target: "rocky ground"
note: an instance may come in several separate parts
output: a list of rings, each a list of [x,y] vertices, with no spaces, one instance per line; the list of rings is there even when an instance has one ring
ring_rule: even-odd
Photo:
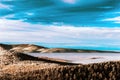
[[[32,44],[10,44],[12,45],[8,44],[10,45],[6,44],[0,44],[0,46],[4,48],[5,49],[12,51],[15,51],[25,53],[117,53],[113,51],[105,51],[93,50],[89,50],[77,49],[73,49],[59,48],[49,48],[45,47]]]
[[[49,58],[40,58],[27,55],[23,53],[19,53],[14,51],[5,50],[4,48],[0,47],[0,80],[120,80],[120,61],[112,62],[99,63],[93,64],[82,65],[78,64],[68,63],[64,61],[51,59]]]

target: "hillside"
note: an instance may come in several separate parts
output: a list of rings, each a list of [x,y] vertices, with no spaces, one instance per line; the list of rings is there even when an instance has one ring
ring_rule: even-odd
[[[77,64],[64,62],[60,60],[61,61],[56,61],[55,59],[41,58],[35,57],[22,53],[20,53],[3,49],[4,48],[0,47],[0,80],[119,80],[120,78],[120,61],[114,61],[101,63],[87,64],[85,65],[81,64]]]
[[[92,52],[97,53],[115,53],[117,52],[111,51],[107,51],[93,50],[78,49],[74,49],[62,48],[49,48],[42,46],[31,44],[10,44],[12,45],[8,44],[0,44],[0,46],[7,50],[20,52],[27,53],[37,53],[35,52],[40,53],[73,53],[71,52],[76,53],[94,53]]]

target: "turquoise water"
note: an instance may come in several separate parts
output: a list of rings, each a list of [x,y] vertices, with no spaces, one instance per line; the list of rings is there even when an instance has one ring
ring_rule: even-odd
[[[36,44],[37,45],[46,47],[51,48],[64,48],[77,49],[83,49],[87,50],[85,49],[90,50],[97,50],[110,51],[115,51],[120,52],[120,47],[118,46],[112,46],[104,45],[96,47],[97,46],[91,46],[81,45],[81,43],[47,43],[33,42],[2,42],[0,43],[9,44]]]
[[[116,61],[120,60],[120,54],[118,53],[30,53],[29,55],[35,56],[38,57],[47,57],[51,58],[62,59],[67,60],[73,63],[80,63],[85,64],[96,63],[110,61]]]

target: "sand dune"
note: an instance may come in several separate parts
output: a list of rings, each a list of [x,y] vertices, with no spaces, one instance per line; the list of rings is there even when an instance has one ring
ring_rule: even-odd
[[[114,62],[99,63],[93,64],[81,65],[77,64],[73,64],[67,63],[63,61],[56,60],[48,58],[39,58],[30,56],[23,53],[13,52],[6,50],[0,47],[0,80],[119,80],[120,78],[120,61]]]
[[[114,51],[107,51],[93,50],[89,50],[85,49],[87,50],[83,49],[76,49],[62,48],[49,48],[42,46],[40,46],[32,44],[10,44],[12,45],[8,44],[10,45],[6,44],[0,44],[0,46],[7,50],[20,52],[23,53],[94,53],[92,52],[97,53],[117,53]]]

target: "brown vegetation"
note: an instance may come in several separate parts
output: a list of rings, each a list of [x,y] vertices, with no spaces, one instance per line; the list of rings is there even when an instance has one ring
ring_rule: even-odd
[[[120,78],[120,61],[113,62],[97,63],[95,64],[81,65],[66,63],[67,62],[56,61],[49,59],[33,57],[22,53],[8,51],[3,49],[4,48],[0,48],[0,80],[119,80]]]
[[[14,51],[25,53],[36,53],[34,52],[43,53],[73,53],[71,52],[80,53],[93,53],[91,52],[98,53],[106,53],[104,52],[108,53],[110,52],[111,53],[116,53],[113,51],[106,51],[94,50],[90,50],[78,49],[74,49],[60,48],[48,48],[41,46],[30,44],[10,44],[12,45],[4,44],[0,44],[0,46],[4,48],[5,49],[9,50]]]
[[[120,62],[109,62],[105,63],[94,64],[86,65],[82,65],[78,66],[80,65],[72,66],[51,66],[51,67],[47,65],[43,65],[46,66],[48,67],[44,68],[43,67],[42,65],[42,67],[33,65],[29,65],[25,67],[24,66],[20,66],[16,65],[17,66],[11,66],[6,69],[2,70],[2,76],[0,76],[0,79],[3,80],[119,80],[120,78]]]

